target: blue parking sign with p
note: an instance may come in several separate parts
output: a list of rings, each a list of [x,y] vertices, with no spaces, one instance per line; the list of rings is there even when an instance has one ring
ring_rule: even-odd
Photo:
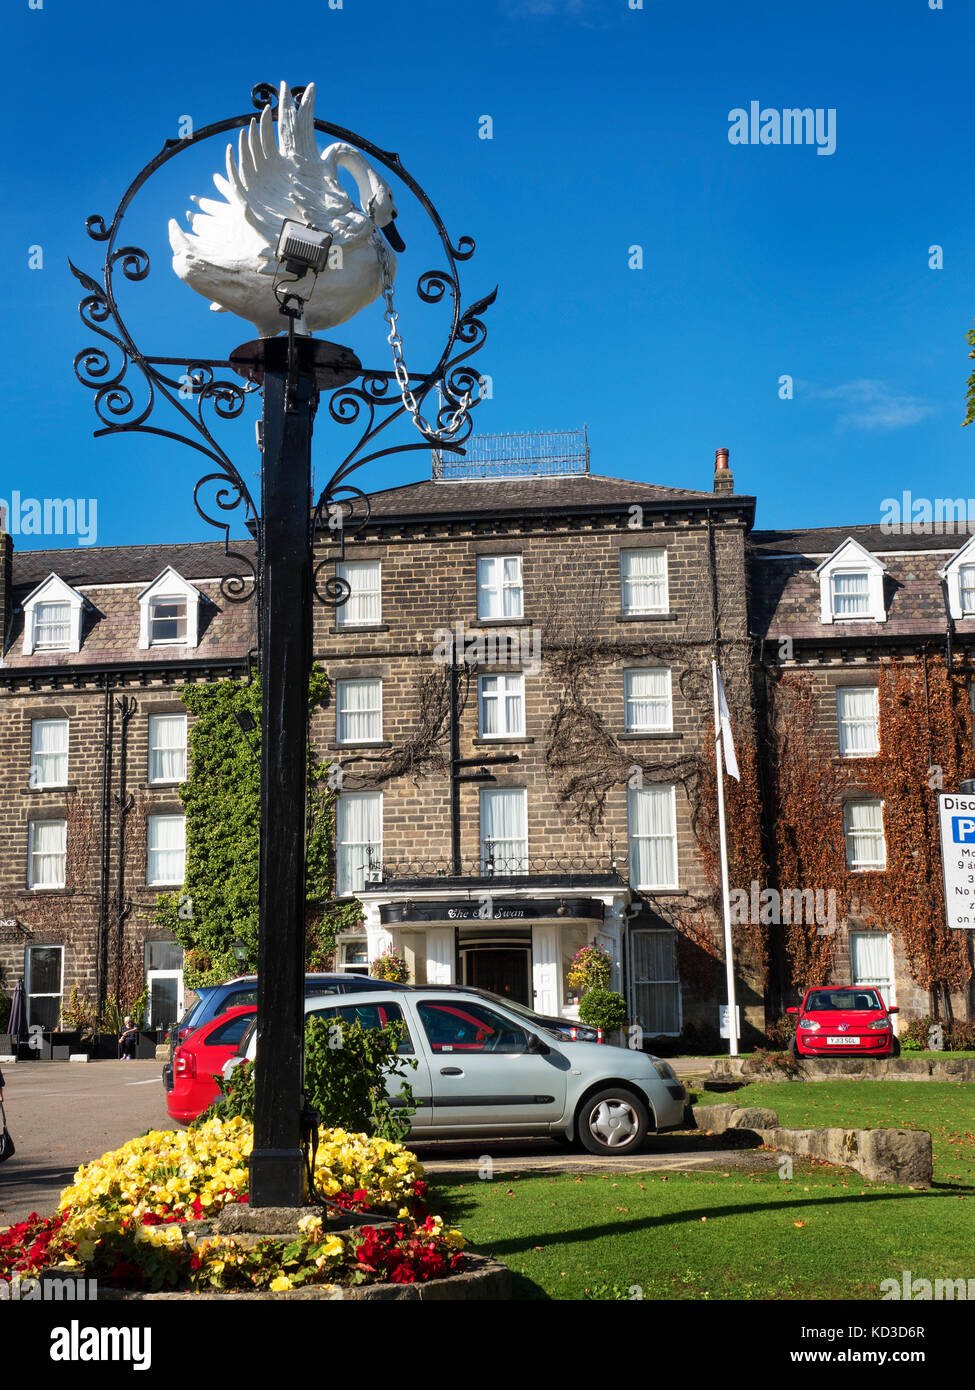
[[[963,844],[975,844],[975,814],[970,815],[952,817],[952,836],[953,842]]]

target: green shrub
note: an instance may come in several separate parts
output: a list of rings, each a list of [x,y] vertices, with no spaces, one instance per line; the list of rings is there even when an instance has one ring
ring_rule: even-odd
[[[406,1031],[404,1024],[392,1024],[382,1029],[364,1029],[360,1023],[312,1016],[305,1021],[305,1094],[308,1105],[319,1114],[321,1125],[399,1142],[409,1133],[411,1118],[415,1111],[411,1088],[405,1079],[394,1102],[386,1093],[385,1078],[388,1074],[402,1078],[417,1065],[415,1059],[398,1056],[397,1048]],[[221,1096],[193,1123],[193,1128],[214,1117],[225,1120],[237,1115],[253,1123],[255,1100],[254,1063],[246,1062],[235,1068],[228,1079],[216,1077]]]
[[[626,1020],[626,1004],[622,994],[599,987],[589,990],[582,1000],[579,1009],[579,1020],[589,1026],[609,1030],[621,1028]]]

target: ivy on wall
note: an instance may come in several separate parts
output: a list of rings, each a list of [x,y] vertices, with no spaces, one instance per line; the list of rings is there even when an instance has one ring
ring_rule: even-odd
[[[260,788],[259,739],[256,731],[245,736],[236,719],[238,713],[251,713],[259,730],[261,709],[260,685],[226,681],[183,686],[179,697],[194,718],[189,737],[190,779],[179,787],[186,812],[186,872],[182,890],[160,896],[154,921],[168,928],[185,949],[184,974],[189,987],[217,982],[239,971],[232,947],[238,937],[246,944],[252,966],[258,958]],[[331,899],[334,876],[334,824],[336,793],[328,787],[328,763],[317,760],[309,751],[306,860],[306,969],[323,969],[332,964],[336,933],[361,919],[359,903],[336,905]],[[309,714],[327,701],[330,682],[316,664],[309,681]]]
[[[971,974],[962,934],[947,928],[936,810],[938,789],[950,790],[975,773],[966,675],[948,674],[943,658],[933,657],[927,663],[896,661],[884,665],[877,676],[880,753],[866,758],[840,758],[818,725],[815,695],[809,677],[793,672],[781,678],[776,693],[776,760],[774,824],[777,881],[782,884],[836,891],[836,915],[891,933],[903,949],[913,978],[932,993],[935,1012],[951,1017],[951,993],[963,990]],[[881,799],[887,858],[885,871],[852,872],[847,870],[842,801],[850,796]],[[836,933],[821,930],[814,921],[785,927],[793,983],[798,990],[829,980],[835,967]]]

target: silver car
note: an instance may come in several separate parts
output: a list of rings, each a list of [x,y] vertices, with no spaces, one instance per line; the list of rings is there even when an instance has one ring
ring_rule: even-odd
[[[378,992],[306,998],[305,1014],[357,1022],[370,1029],[404,1022],[407,1035],[398,1052],[418,1064],[405,1070],[416,1108],[409,1136],[411,1140],[473,1137],[550,1136],[570,1143],[577,1139],[593,1154],[627,1155],[639,1150],[649,1132],[680,1127],[689,1095],[667,1062],[636,1050],[564,1039],[529,1011],[486,1002],[482,994],[460,991],[426,993],[421,986],[407,992]],[[239,1056],[224,1069],[228,1075],[234,1061],[256,1058],[257,1034],[254,1026],[242,1040]],[[386,1085],[391,1097],[399,1093],[403,1078],[391,1076]]]

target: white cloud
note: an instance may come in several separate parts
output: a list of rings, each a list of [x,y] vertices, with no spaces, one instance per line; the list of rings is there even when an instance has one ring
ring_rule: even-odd
[[[885,381],[873,379],[859,379],[830,388],[818,387],[811,383],[799,383],[803,394],[810,398],[835,403],[842,408],[836,422],[843,427],[886,430],[903,428],[915,424],[937,412],[938,407],[920,397],[895,392]]]

